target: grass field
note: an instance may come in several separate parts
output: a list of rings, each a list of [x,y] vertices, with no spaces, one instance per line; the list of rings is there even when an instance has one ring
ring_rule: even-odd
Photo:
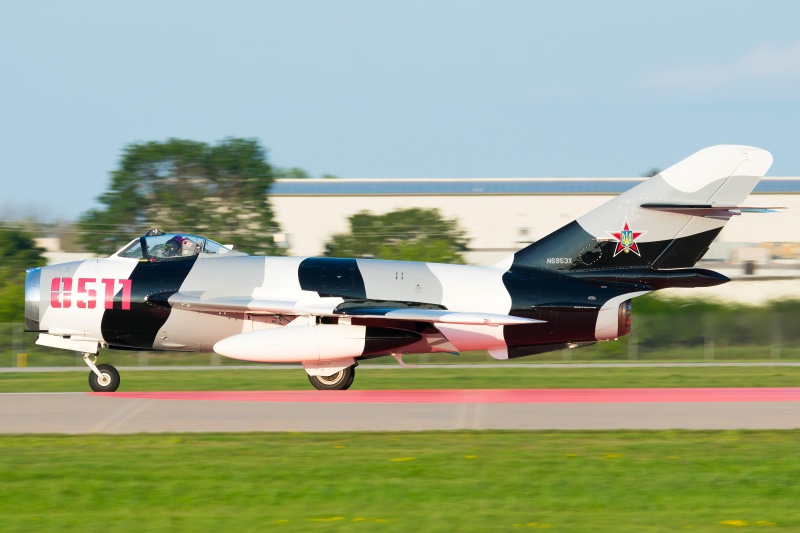
[[[765,530],[800,531],[800,431],[734,432],[441,432],[365,434],[251,434],[95,436],[4,436],[0,441],[0,531],[135,531],[513,531],[535,529],[570,532],[633,532]]]
[[[418,369],[382,368],[359,369],[352,389],[527,388],[620,388],[653,387],[800,387],[800,367],[669,367],[617,368],[539,368],[532,366],[523,368],[422,368]],[[189,371],[180,370],[162,371],[126,370],[121,373],[120,391],[187,390],[307,390],[311,388],[303,369],[299,367],[293,370],[223,370]],[[0,392],[64,392],[89,390],[87,381],[89,369],[73,372],[31,373],[0,373]]]

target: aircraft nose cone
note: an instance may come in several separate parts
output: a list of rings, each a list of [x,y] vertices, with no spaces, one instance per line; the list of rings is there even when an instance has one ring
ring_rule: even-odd
[[[40,314],[40,290],[41,268],[36,268],[27,270],[25,286],[25,329],[35,331],[39,330]]]

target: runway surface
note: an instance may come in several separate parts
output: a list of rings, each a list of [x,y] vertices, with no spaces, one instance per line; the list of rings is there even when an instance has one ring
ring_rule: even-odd
[[[573,389],[326,391],[188,392],[60,393],[0,394],[0,433],[75,433],[296,431],[311,432],[346,431],[398,431],[480,429],[572,430],[605,429],[800,429],[800,388],[784,388],[702,389]]]

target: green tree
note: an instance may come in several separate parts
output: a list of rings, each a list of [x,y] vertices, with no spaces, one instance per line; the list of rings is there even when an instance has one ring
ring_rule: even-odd
[[[443,218],[437,209],[414,208],[394,211],[383,215],[377,215],[364,211],[349,217],[350,233],[336,235],[326,245],[325,255],[333,257],[361,257],[400,260],[454,263],[464,264],[462,253],[467,249],[468,240],[463,230],[459,228],[457,221]]]
[[[109,190],[97,199],[105,207],[84,213],[79,222],[81,243],[92,252],[104,255],[112,253],[135,236],[155,227],[171,232],[182,232],[203,235],[219,242],[235,244],[236,249],[251,253],[281,255],[283,251],[275,245],[272,235],[279,230],[266,194],[274,178],[264,148],[254,139],[228,138],[214,145],[184,139],[170,139],[164,142],[133,143],[125,147],[118,168],[112,172]]]
[[[22,322],[24,318],[24,292],[26,269],[45,265],[46,261],[42,256],[43,250],[35,246],[33,239],[25,233],[15,230],[0,228],[0,278],[0,323],[11,322]]]

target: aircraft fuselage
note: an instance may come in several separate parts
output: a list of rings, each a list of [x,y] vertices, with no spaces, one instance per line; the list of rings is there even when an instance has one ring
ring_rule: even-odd
[[[641,284],[600,282],[571,278],[544,271],[514,272],[495,268],[429,263],[352,259],[200,255],[175,261],[153,262],[118,257],[69,263],[40,269],[30,273],[27,329],[96,340],[111,348],[192,351],[211,351],[216,343],[235,334],[294,323],[294,326],[347,321],[351,324],[418,331],[432,330],[426,336],[445,336],[453,346],[443,351],[493,349],[499,356],[508,347],[508,357],[524,355],[528,347],[561,343],[582,343],[616,338],[627,333],[625,301],[651,289]],[[513,325],[438,324],[434,327],[383,318],[348,318],[348,307],[367,307],[372,302],[382,310],[392,306],[503,314],[540,320],[544,323]],[[255,312],[195,311],[190,304],[170,304],[170,299],[175,293],[203,293],[208,301],[215,294],[233,295],[241,301],[262,299],[298,301],[328,309],[331,318],[277,315]],[[420,353],[440,350],[444,342],[431,345],[417,344],[393,349],[391,353]]]

